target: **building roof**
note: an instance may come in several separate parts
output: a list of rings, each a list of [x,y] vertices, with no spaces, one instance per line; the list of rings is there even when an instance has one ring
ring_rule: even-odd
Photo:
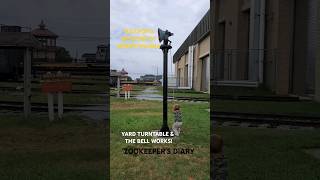
[[[41,45],[40,43],[31,33],[27,32],[0,32],[0,47],[28,47],[37,48],[41,47]]]
[[[179,48],[175,53],[173,57],[173,62],[179,61],[179,60],[182,56],[188,52],[189,46],[193,45],[200,41],[210,33],[210,10],[209,10],[200,21],[190,34]]]
[[[110,71],[110,76],[113,77],[120,77],[123,75],[119,72],[115,71]]]
[[[128,74],[128,72],[124,70],[124,68],[122,68],[122,70],[119,72],[124,75],[127,74]]]
[[[39,23],[39,28],[32,30],[31,32],[34,36],[39,37],[47,37],[56,38],[59,36],[57,35],[46,28],[46,24],[45,26],[44,21],[41,21],[40,25]]]

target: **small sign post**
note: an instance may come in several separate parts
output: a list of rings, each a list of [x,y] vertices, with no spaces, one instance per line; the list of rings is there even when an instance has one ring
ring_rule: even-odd
[[[55,74],[48,72],[43,76],[42,88],[42,92],[47,93],[48,97],[48,108],[49,120],[52,121],[54,120],[54,95],[57,94],[58,98],[58,118],[62,120],[63,112],[63,92],[71,92],[72,88],[72,83],[70,79],[70,75],[68,74],[64,74],[60,71]]]
[[[124,84],[122,88],[124,90],[125,94],[125,99],[127,99],[125,100],[130,99],[130,93],[133,89],[133,86],[130,84]]]

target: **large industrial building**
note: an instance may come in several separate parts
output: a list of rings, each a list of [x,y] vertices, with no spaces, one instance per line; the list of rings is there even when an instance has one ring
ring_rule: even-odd
[[[278,94],[283,95],[293,94],[301,96],[314,96],[316,89],[316,68],[315,64],[316,60],[317,28],[317,14],[318,0],[312,0],[299,1],[285,0],[240,0],[236,1],[230,0],[211,0],[211,13],[212,31],[211,36],[212,52],[212,76],[214,85],[263,86]]]
[[[177,83],[179,87],[188,87],[198,91],[204,91],[208,90],[209,86],[205,85],[209,80],[206,74],[211,70],[211,87],[228,86],[259,87],[264,87],[279,95],[293,95],[315,97],[319,97],[320,92],[319,87],[319,62],[317,65],[317,49],[319,45],[317,19],[319,6],[319,2],[315,0],[296,1],[288,0],[211,0],[210,11],[203,18],[174,55],[174,60],[176,71]],[[211,59],[207,63],[207,57]],[[211,68],[206,68],[210,65]]]
[[[186,88],[193,89],[197,91],[210,92],[210,58],[209,54],[210,50],[210,20],[209,22],[210,15],[209,10],[184,42],[174,55],[173,60],[175,66],[175,70],[177,82],[177,86],[180,88]]]

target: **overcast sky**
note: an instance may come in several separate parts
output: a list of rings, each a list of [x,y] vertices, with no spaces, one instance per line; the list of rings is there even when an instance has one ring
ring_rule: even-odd
[[[107,0],[9,0],[1,1],[0,12],[0,24],[27,26],[35,28],[39,25],[41,20],[44,20],[48,28],[59,36],[57,43],[59,46],[63,46],[69,50],[71,55],[75,56],[78,51],[78,57],[80,57],[82,53],[89,52],[95,53],[97,44],[106,44],[109,27],[109,9]]]
[[[152,28],[156,32],[158,27],[164,30],[168,29],[175,34],[171,39],[173,48],[171,51],[171,56],[169,53],[169,61],[172,62],[172,56],[191,32],[208,10],[209,10],[210,0],[130,0],[111,0],[110,5],[111,27],[110,31],[111,41],[111,68],[119,70],[123,68],[128,71],[130,76],[136,78],[147,73],[156,74],[158,66],[158,73],[162,75],[163,60],[162,51],[159,49],[120,49],[116,47],[116,44],[121,43],[120,37],[124,35],[123,30],[125,28]],[[169,63],[168,70],[169,74],[173,73],[174,69],[173,64]]]

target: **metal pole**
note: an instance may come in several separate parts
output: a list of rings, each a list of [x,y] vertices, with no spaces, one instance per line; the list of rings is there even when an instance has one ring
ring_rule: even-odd
[[[29,118],[31,111],[31,101],[30,103],[31,95],[31,78],[31,56],[30,49],[28,48],[26,48],[24,55],[24,115],[25,119]]]
[[[163,51],[163,56],[164,54],[163,61],[163,121],[162,128],[159,130],[162,132],[170,132],[168,125],[168,120],[167,103],[167,91],[168,87],[167,76],[167,71],[168,61],[167,63],[168,49],[169,49],[172,47],[167,45],[162,45],[161,48]]]
[[[162,42],[163,40],[163,44],[160,47],[160,48],[163,52],[163,122],[160,132],[170,132],[170,130],[168,126],[168,114],[167,109],[168,109],[167,105],[168,87],[168,50],[172,48],[171,46],[171,42],[168,38],[174,34],[168,31],[169,30],[163,31],[160,29],[158,29],[159,42]]]

